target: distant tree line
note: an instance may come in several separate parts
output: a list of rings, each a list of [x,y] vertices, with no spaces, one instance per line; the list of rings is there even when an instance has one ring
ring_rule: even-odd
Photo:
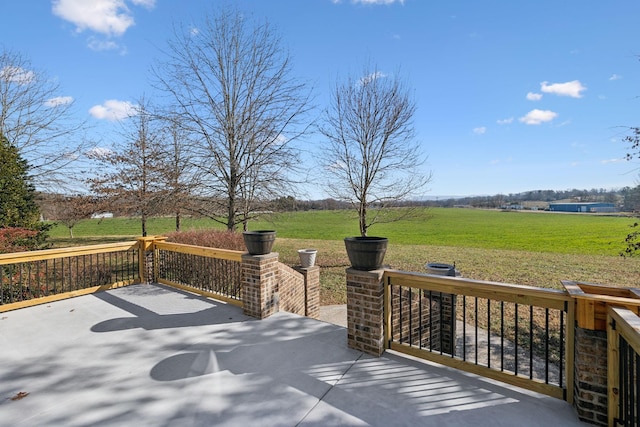
[[[543,202],[547,203],[563,201],[574,202],[595,202],[614,203],[623,211],[632,211],[640,209],[640,185],[635,187],[625,187],[621,189],[611,190],[600,188],[589,189],[547,190],[537,190],[518,193],[498,194],[487,196],[473,196],[457,198],[446,198],[425,202],[428,206],[450,207],[463,205],[481,208],[500,208],[505,206],[527,202]]]

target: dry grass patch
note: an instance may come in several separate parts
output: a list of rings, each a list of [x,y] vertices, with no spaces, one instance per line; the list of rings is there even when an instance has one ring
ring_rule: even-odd
[[[610,256],[541,253],[537,252],[424,245],[396,245],[390,242],[385,261],[390,267],[401,270],[419,272],[425,272],[425,264],[431,262],[455,263],[462,276],[473,279],[533,286],[547,288],[562,289],[561,280],[572,280],[626,287],[640,287],[640,258],[626,258]],[[319,249],[316,262],[321,268],[321,305],[346,304],[346,293],[345,270],[349,265],[343,241],[310,240],[277,238],[273,250],[280,253],[281,262],[292,265],[298,263],[297,249],[312,248]]]

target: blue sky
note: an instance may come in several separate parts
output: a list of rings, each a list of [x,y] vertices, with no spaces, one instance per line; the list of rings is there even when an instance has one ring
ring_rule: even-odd
[[[434,174],[425,196],[504,194],[541,189],[566,189],[615,188],[638,185],[638,164],[624,161],[626,126],[640,126],[640,3],[636,0],[613,0],[606,2],[566,0],[511,1],[341,0],[239,0],[231,4],[275,25],[291,55],[296,75],[313,86],[319,113],[328,101],[328,93],[338,77],[358,72],[369,58],[383,74],[399,73],[413,91],[417,107],[415,122],[417,137],[429,158],[424,168]],[[207,0],[45,0],[6,1],[1,2],[0,43],[7,49],[19,52],[60,84],[63,96],[73,98],[79,119],[88,120],[98,144],[108,144],[117,137],[115,119],[144,93],[151,93],[149,69],[170,37],[173,22],[197,27],[202,15],[223,2]],[[306,140],[306,150],[311,153],[321,146],[319,135]],[[310,186],[309,198],[325,197],[320,187]]]

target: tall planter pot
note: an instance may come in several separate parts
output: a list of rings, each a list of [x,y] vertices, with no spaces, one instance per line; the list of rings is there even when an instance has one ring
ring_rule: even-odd
[[[375,270],[381,268],[383,263],[388,241],[388,238],[380,237],[359,236],[355,237],[348,237],[344,239],[346,249],[352,268],[366,271]]]
[[[276,238],[276,231],[272,230],[258,230],[256,231],[244,231],[243,234],[244,242],[248,252],[252,255],[264,255],[270,253]]]

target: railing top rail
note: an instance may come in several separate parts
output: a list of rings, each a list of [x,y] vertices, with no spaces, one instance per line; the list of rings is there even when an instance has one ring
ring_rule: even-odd
[[[622,307],[616,307],[610,306],[608,309],[608,314],[615,322],[615,328],[618,333],[623,336],[628,343],[633,347],[636,353],[640,354],[640,317],[632,311]]]
[[[116,252],[131,249],[138,247],[138,241],[128,241],[122,242],[63,248],[50,249],[34,251],[0,254],[0,265],[14,264],[16,263],[38,261],[50,259],[86,255],[100,253]]]
[[[423,273],[407,272],[396,270],[385,270],[384,275],[385,279],[398,280],[404,285],[419,289],[476,297],[513,302],[545,307],[562,309],[565,302],[573,301],[571,296],[564,290],[541,288],[529,286],[477,280],[460,277],[441,276]]]
[[[242,256],[245,252],[241,251],[221,249],[177,243],[167,242],[155,242],[154,245],[156,249],[173,251],[176,252],[208,257],[241,262],[242,260]]]

